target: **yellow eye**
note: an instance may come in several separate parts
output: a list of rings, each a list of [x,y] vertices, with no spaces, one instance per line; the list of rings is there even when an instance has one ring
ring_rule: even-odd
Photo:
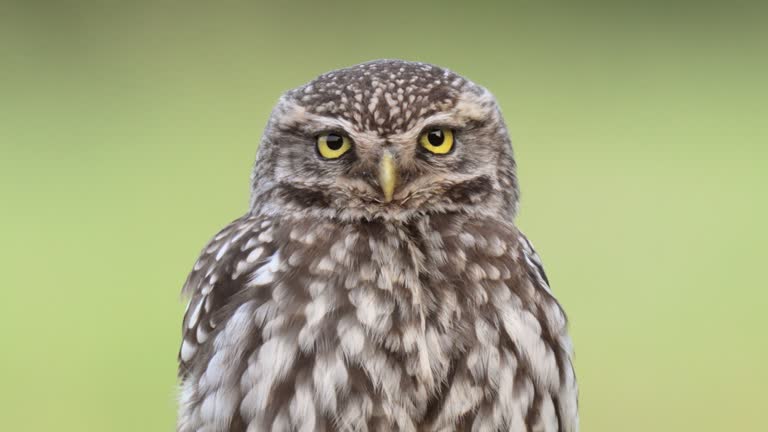
[[[340,134],[331,133],[322,135],[317,138],[317,147],[318,151],[323,158],[330,159],[337,159],[351,149],[351,143],[349,138]]]
[[[453,131],[445,128],[435,128],[422,133],[419,139],[420,144],[427,150],[435,154],[446,154],[450,152],[454,143]]]

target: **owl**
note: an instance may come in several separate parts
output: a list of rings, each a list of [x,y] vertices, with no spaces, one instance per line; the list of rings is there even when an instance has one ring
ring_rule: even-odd
[[[259,147],[251,179],[249,212],[224,228],[205,246],[182,290],[191,299],[183,320],[183,339],[179,353],[180,397],[177,430],[181,432],[384,431],[421,432],[476,431],[574,432],[578,430],[577,389],[565,313],[553,295],[537,252],[515,224],[519,191],[511,143],[498,106],[490,91],[451,71],[429,64],[381,59],[328,73],[283,95],[272,112]]]

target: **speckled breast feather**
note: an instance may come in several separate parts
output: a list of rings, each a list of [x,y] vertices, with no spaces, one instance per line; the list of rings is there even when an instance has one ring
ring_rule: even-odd
[[[183,289],[191,299],[183,321],[183,340],[179,356],[181,385],[178,431],[507,431],[574,432],[578,430],[577,391],[565,314],[551,291],[539,257],[514,222],[519,196],[512,149],[495,100],[486,90],[457,75],[435,66],[399,61],[378,61],[327,74],[285,95],[274,110],[260,148],[252,179],[251,209],[221,231],[205,247]],[[355,145],[347,160],[323,161],[313,150],[315,135],[331,130],[348,135]],[[419,134],[436,125],[456,131],[456,148],[444,158],[424,153],[417,145]],[[396,156],[398,183],[392,202],[383,202],[373,174],[382,148]]]

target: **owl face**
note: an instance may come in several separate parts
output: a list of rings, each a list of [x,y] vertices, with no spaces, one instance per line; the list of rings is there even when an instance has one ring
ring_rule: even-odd
[[[426,64],[400,61],[375,61],[328,73],[284,95],[273,112],[260,147],[253,175],[252,208],[258,212],[309,212],[342,219],[404,219],[415,214],[457,212],[507,213],[513,217],[517,199],[517,184],[510,142],[495,100],[487,90],[447,70]]]

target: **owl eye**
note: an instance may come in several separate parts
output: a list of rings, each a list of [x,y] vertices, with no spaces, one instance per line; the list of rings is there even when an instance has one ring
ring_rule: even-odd
[[[420,145],[430,152],[436,154],[447,154],[452,150],[454,142],[453,130],[445,128],[435,128],[422,133],[419,139]]]
[[[317,136],[317,150],[322,157],[326,159],[337,159],[343,155],[351,149],[351,140],[346,136],[334,133]]]

